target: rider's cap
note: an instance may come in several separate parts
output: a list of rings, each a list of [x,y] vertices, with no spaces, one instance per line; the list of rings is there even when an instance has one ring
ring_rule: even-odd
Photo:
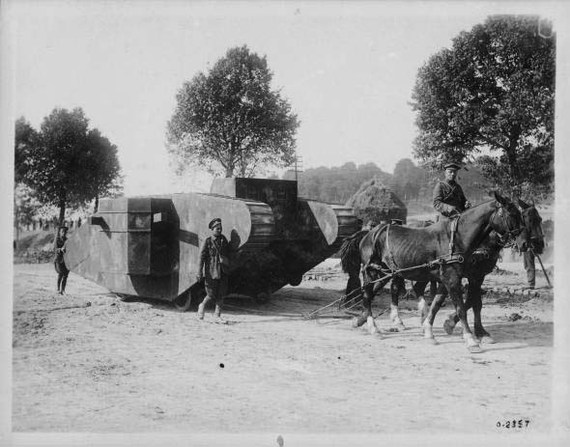
[[[222,223],[221,218],[215,218],[211,220],[208,226],[210,228],[208,229],[213,229],[215,226],[220,225],[220,227]]]
[[[453,162],[449,162],[444,165],[444,169],[453,169],[460,170],[462,166],[461,166],[457,163]]]

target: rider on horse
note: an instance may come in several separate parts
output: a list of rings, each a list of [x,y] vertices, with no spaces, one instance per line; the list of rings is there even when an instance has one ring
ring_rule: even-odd
[[[459,214],[467,209],[472,205],[466,198],[461,186],[456,182],[457,174],[461,167],[458,163],[450,162],[444,165],[445,174],[445,180],[437,182],[433,192],[433,205],[436,210],[444,216],[452,219],[451,228],[452,236],[451,243],[453,244],[455,232]],[[431,290],[432,296],[435,296],[437,286],[432,281]],[[445,290],[440,288],[439,293],[445,295]],[[439,216],[436,216],[436,221],[439,220]],[[452,251],[452,246],[449,250]]]
[[[461,187],[456,180],[458,170],[462,167],[456,163],[448,163],[444,165],[445,173],[445,180],[437,183],[433,192],[433,205],[435,209],[445,217],[451,217],[463,211],[471,206],[469,202],[466,198]]]

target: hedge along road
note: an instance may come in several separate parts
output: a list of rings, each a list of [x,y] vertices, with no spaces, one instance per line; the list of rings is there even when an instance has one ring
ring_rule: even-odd
[[[551,424],[551,368],[553,348],[552,292],[541,289],[540,296],[526,297],[490,293],[484,298],[483,323],[498,343],[485,346],[482,354],[469,354],[458,331],[449,337],[441,326],[451,307],[443,307],[434,325],[438,346],[422,340],[415,300],[400,301],[406,332],[385,332],[383,339],[351,327],[350,318],[341,313],[312,321],[301,316],[340,297],[347,278],[334,267],[327,281],[304,280],[299,287],[287,287],[276,293],[268,304],[257,304],[245,298],[227,299],[227,325],[212,324],[211,309],[202,323],[191,313],[181,313],[165,303],[150,301],[122,302],[104,289],[71,273],[66,297],[54,294],[56,277],[51,264],[22,264],[14,266],[13,389],[13,432],[210,432],[341,433],[364,432],[449,433],[499,433],[507,430],[506,421],[524,421],[517,431],[545,431]],[[523,283],[522,272],[490,276],[488,284],[501,288]],[[386,293],[374,302],[376,314],[389,305]],[[379,317],[378,325],[386,331],[390,326],[387,312]]]

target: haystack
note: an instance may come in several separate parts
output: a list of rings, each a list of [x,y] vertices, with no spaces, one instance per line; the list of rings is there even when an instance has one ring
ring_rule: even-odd
[[[407,218],[407,209],[405,205],[395,194],[392,190],[381,183],[379,179],[375,178],[362,184],[358,191],[348,200],[347,206],[352,207],[357,217],[362,220],[364,224],[370,223],[374,226],[384,222],[389,222],[393,219],[397,219],[405,223]]]

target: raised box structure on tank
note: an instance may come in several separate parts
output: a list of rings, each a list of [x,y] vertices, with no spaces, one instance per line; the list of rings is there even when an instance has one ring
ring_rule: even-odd
[[[195,281],[198,269],[199,251],[202,243],[210,234],[207,223],[216,216],[223,220],[223,232],[233,249],[229,280],[229,293],[247,295],[263,299],[287,284],[298,285],[304,273],[336,252],[345,238],[361,228],[351,208],[298,198],[296,181],[240,178],[214,179],[210,193],[184,193],[160,196],[107,199],[100,200],[99,211],[69,236],[65,261],[70,270],[105,287],[116,294],[160,299],[172,302],[183,311],[204,292]]]

